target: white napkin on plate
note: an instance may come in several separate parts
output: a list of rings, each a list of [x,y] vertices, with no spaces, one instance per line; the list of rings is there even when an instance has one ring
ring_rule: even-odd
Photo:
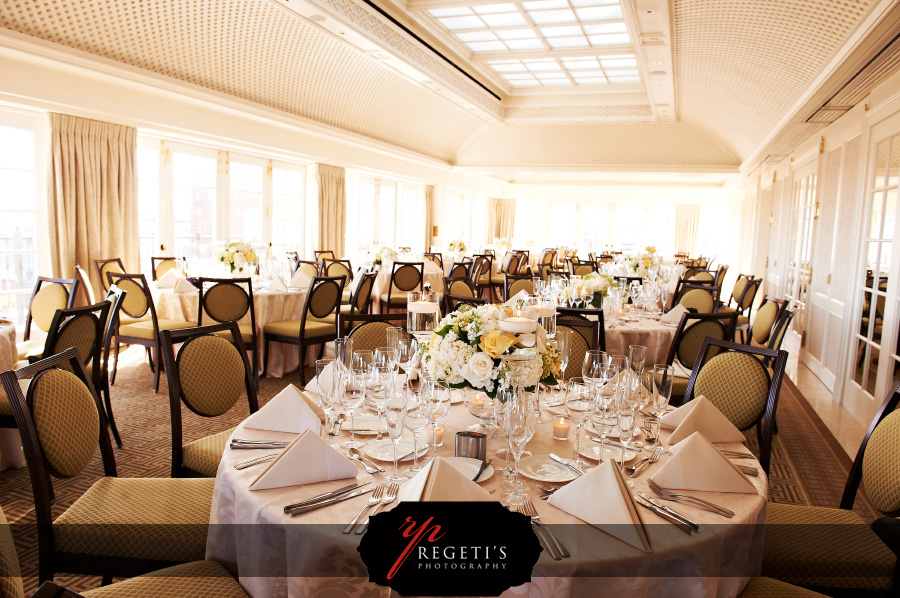
[[[174,268],[167,271],[157,282],[157,287],[161,289],[165,289],[174,288],[177,282],[181,277],[178,273]]]
[[[530,295],[524,290],[517,293],[506,302],[504,304],[505,306],[512,307],[516,307],[518,301],[523,300]]]
[[[300,434],[308,430],[319,433],[323,412],[311,399],[307,397],[292,384],[289,384],[258,411],[245,420],[243,427],[279,432]]]
[[[271,292],[286,292],[288,289],[288,287],[280,276],[275,276],[271,282],[267,285],[266,289]]]
[[[401,487],[398,496],[398,501],[491,501],[496,500],[482,488],[443,459],[439,457],[430,462],[427,466]]]
[[[652,552],[650,540],[641,515],[630,492],[613,460],[606,460],[583,476],[556,491],[548,500],[550,504],[623,541],[640,550]]]
[[[174,286],[174,293],[194,293],[198,292],[198,288],[186,280],[185,278],[179,277]]]
[[[661,427],[670,428],[675,428],[668,441],[669,446],[675,444],[686,438],[695,432],[700,432],[710,441],[715,443],[738,442],[744,442],[745,438],[742,432],[735,427],[705,396],[702,395],[684,405],[674,411],[663,416],[660,422]]]
[[[287,487],[340,479],[355,478],[359,473],[356,465],[322,440],[314,430],[307,430],[286,447],[279,455],[250,485],[250,490],[258,490]]]
[[[677,446],[677,451],[649,478],[664,488],[676,490],[685,490],[740,493],[758,493],[752,483],[725,457],[717,449],[702,433],[695,432]]]
[[[293,289],[308,289],[311,282],[312,282],[312,278],[301,269],[298,269],[292,278],[288,286]]]
[[[681,304],[677,304],[667,313],[660,317],[659,321],[663,323],[679,325],[683,315],[689,311]]]

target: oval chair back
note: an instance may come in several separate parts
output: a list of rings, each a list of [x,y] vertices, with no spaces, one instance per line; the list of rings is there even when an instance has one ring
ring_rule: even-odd
[[[169,271],[177,269],[177,262],[175,257],[151,257],[151,266],[152,280],[157,281]]]
[[[443,267],[442,254],[434,252],[428,252],[424,254],[425,259],[429,260],[437,266],[443,271]]]
[[[402,305],[405,310],[408,292],[417,290],[421,291],[423,287],[424,274],[424,262],[394,262],[391,274],[390,285],[386,294],[382,292],[381,306],[389,308]]]
[[[104,292],[108,290],[109,286],[114,283],[109,276],[112,273],[116,273],[121,274],[126,272],[122,260],[119,258],[96,260],[94,261],[98,276],[100,280],[101,286]]]
[[[338,260],[326,259],[324,263],[324,276],[329,277],[344,277],[345,281],[344,286],[345,289],[353,280],[352,266],[350,260]]]
[[[77,264],[74,266],[76,277],[79,283],[79,287],[84,291],[87,306],[96,303],[93,288],[90,282],[88,273]]]
[[[693,309],[700,313],[708,314],[713,312],[715,304],[713,295],[708,289],[702,288],[693,288],[687,290],[681,297],[679,304],[688,309]]]
[[[467,278],[469,274],[469,270],[472,265],[472,262],[452,262],[449,272],[447,276],[450,278]]]
[[[204,314],[217,323],[237,322],[246,349],[251,350],[253,378],[258,388],[258,352],[257,331],[253,298],[252,278],[233,278],[229,279],[200,277],[199,282],[200,286],[199,297],[198,326],[203,326]],[[247,325],[239,323],[249,312],[250,321]]]
[[[374,352],[376,349],[387,346],[387,336],[386,332],[388,328],[397,327],[405,330],[406,320],[406,314],[359,314],[349,315],[341,314],[341,335],[352,338],[354,351],[366,350]]]
[[[24,341],[30,340],[30,332],[32,321],[42,332],[50,332],[56,312],[60,309],[72,308],[74,303],[79,283],[77,279],[67,279],[43,277],[38,277],[32,294],[25,322]]]
[[[534,282],[530,276],[515,276],[507,274],[504,277],[504,282],[503,297],[505,302],[523,290],[529,295],[534,295]]]
[[[695,367],[702,346],[706,338],[724,341],[729,341],[733,338],[737,317],[735,313],[715,314],[703,314],[685,313],[677,326],[667,358],[666,365],[674,365],[676,356],[682,366],[689,370]],[[714,346],[710,351],[708,358],[715,356],[717,350]]]
[[[368,313],[370,310],[374,285],[377,276],[377,272],[369,272],[367,271],[357,275],[357,283],[351,295],[350,304],[350,313]]]
[[[557,319],[557,331],[562,330],[569,331],[571,339],[570,348],[570,355],[565,372],[565,379],[580,376],[584,357],[588,350],[605,350],[605,340],[602,327],[602,311],[600,320],[589,320],[585,317],[572,314],[561,315]]]

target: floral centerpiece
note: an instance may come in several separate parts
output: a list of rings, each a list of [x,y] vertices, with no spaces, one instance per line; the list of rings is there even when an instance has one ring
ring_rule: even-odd
[[[230,267],[231,273],[238,272],[244,272],[245,270],[255,270],[258,261],[258,257],[250,244],[238,241],[229,244],[216,255],[217,260]]]
[[[561,365],[560,353],[547,341],[546,331],[538,324],[534,333],[516,334],[500,330],[499,325],[501,310],[508,310],[506,314],[511,314],[513,308],[500,305],[484,305],[473,309],[451,312],[440,321],[429,343],[423,349],[424,370],[435,379],[445,382],[452,388],[470,388],[483,391],[491,398],[498,398],[498,391],[510,388],[510,367],[501,360],[502,355],[510,353],[519,347],[533,347],[540,358],[528,362],[524,383],[526,391],[533,391],[538,382],[548,385],[556,385]]]
[[[585,275],[581,280],[574,280],[571,285],[562,292],[561,296],[566,299],[572,299],[575,297],[569,297],[570,293],[579,297],[590,297],[590,302],[591,306],[598,309],[602,307],[602,301],[608,294],[610,288],[617,288],[621,285],[613,277],[607,274],[593,273]]]
[[[451,240],[447,249],[451,252],[465,252],[467,249],[466,244],[461,240]]]
[[[398,252],[394,249],[386,246],[380,248],[375,254],[371,264],[378,266],[384,263],[393,263],[398,257]]]
[[[643,277],[647,277],[649,273],[649,269],[652,265],[660,260],[655,246],[647,246],[643,252],[635,255],[630,259],[629,269],[639,276]]]

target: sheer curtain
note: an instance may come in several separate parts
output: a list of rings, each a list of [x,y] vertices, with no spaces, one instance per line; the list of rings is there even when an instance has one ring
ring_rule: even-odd
[[[512,239],[514,232],[516,200],[510,199],[489,198],[487,204],[486,233],[486,243],[492,243],[495,238],[501,238]]]
[[[324,164],[317,164],[319,223],[319,248],[323,250],[332,250],[335,256],[343,257],[345,253],[346,205],[345,168]]]
[[[700,212],[699,205],[693,204],[680,204],[676,206],[676,216],[675,249],[676,253],[680,252],[684,252],[693,257],[695,254],[698,233]]]
[[[97,259],[121,258],[127,272],[139,272],[139,239],[136,170],[136,128],[53,113],[51,118],[52,178],[52,199],[50,209],[51,232],[50,236],[52,267],[57,276],[74,278],[74,265],[79,265],[88,272],[95,292],[102,288],[92,262]]]
[[[434,202],[434,185],[427,185],[425,188],[425,251],[430,253],[434,240],[433,230],[434,222],[433,210]]]

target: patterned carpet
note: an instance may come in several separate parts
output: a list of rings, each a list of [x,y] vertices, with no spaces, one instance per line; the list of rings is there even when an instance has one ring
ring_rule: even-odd
[[[851,461],[792,383],[787,380],[782,390],[778,413],[779,433],[775,440],[769,489],[769,501],[792,504],[838,507]],[[114,412],[125,446],[114,450],[119,474],[123,477],[168,477],[170,470],[170,446],[171,438],[167,390],[164,377],[158,394],[152,394],[152,376],[147,365],[141,362],[142,354],[133,349],[125,353],[113,391]],[[33,501],[27,469],[0,471],[0,503],[11,523],[26,524],[34,522]],[[235,426],[249,414],[247,402],[239,402],[231,411],[219,418],[203,419],[183,408],[185,442]],[[57,499],[54,514],[60,513],[102,475],[99,450],[85,473],[73,479],[53,481]],[[14,530],[27,591],[36,589],[37,547],[35,528],[29,525],[17,525]],[[299,386],[299,372],[293,372],[284,378],[261,380],[260,403],[264,404],[290,381]],[[99,586],[99,578],[58,576],[57,581],[76,590]],[[863,499],[856,502],[855,510],[867,521],[874,520],[873,512]],[[752,430],[747,434],[748,446],[756,450],[756,434]]]

